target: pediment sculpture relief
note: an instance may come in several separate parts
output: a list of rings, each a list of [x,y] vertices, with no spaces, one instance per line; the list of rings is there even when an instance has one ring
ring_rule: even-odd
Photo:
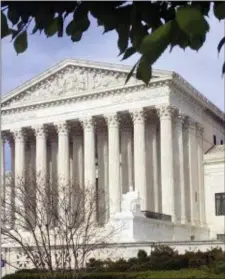
[[[33,102],[62,97],[77,95],[81,94],[85,92],[111,88],[119,86],[124,86],[127,74],[126,73],[116,72],[98,69],[94,69],[74,66],[71,65],[50,76],[46,79],[40,82],[26,90],[10,101],[6,106],[10,106],[27,103]],[[132,77],[129,82],[129,84],[133,84],[138,82],[135,77]]]

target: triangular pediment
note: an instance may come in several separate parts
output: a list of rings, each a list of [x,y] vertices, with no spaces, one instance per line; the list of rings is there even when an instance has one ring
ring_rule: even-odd
[[[13,90],[2,99],[2,107],[5,108],[40,102],[44,102],[49,100],[56,99],[78,95],[87,94],[88,92],[92,92],[112,89],[117,87],[121,87],[125,86],[125,80],[131,68],[132,67],[120,65],[114,65],[106,63],[101,63],[67,59],[63,61],[36,77],[30,81],[23,84],[19,87]],[[169,76],[170,72],[164,71],[153,71],[153,80],[159,78]],[[132,76],[127,85],[139,84],[143,83]]]

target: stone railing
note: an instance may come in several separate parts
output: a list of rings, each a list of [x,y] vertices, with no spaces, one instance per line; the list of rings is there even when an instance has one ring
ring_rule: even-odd
[[[171,216],[169,215],[164,214],[150,211],[141,211],[145,214],[146,218],[153,219],[155,219],[165,221],[171,221]]]

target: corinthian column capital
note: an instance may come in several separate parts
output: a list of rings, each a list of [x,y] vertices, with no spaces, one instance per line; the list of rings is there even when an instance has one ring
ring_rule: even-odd
[[[184,125],[185,129],[191,130],[195,130],[196,126],[196,122],[190,117],[188,115],[185,119]]]
[[[63,134],[67,135],[69,131],[69,126],[67,122],[65,121],[61,122],[55,123],[55,127],[56,127],[58,134]]]
[[[161,105],[156,107],[157,113],[160,119],[168,118],[172,118],[175,114],[176,113],[176,109],[172,106],[168,105]]]
[[[143,108],[139,109],[130,110],[130,112],[131,116],[134,123],[134,124],[137,123],[144,123],[144,122],[146,118],[146,114]]]
[[[46,135],[47,131],[47,129],[45,125],[35,125],[37,126],[33,126],[32,129],[34,130],[36,137],[44,137]]]
[[[80,120],[81,124],[84,130],[89,130],[94,128],[95,127],[95,123],[93,117],[91,116],[92,117],[88,117],[81,119]]]
[[[197,136],[201,138],[202,136],[203,138],[204,129],[203,125],[198,122],[196,122],[196,128]]]
[[[23,128],[18,128],[20,129],[15,129],[11,130],[11,132],[15,141],[21,141],[25,140],[26,133],[25,132]]]
[[[119,123],[120,120],[118,115],[116,114],[118,113],[110,113],[112,114],[108,114],[104,116],[109,127],[118,127]]]

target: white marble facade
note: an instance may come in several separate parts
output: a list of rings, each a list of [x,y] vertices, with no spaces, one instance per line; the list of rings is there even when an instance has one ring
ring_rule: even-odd
[[[2,139],[11,145],[11,170],[13,175],[20,176],[31,165],[43,173],[55,174],[59,177],[63,176],[66,181],[75,180],[84,187],[98,183],[98,187],[104,190],[109,209],[106,223],[114,217],[128,221],[131,212],[133,229],[131,240],[173,240],[177,239],[188,240],[194,237],[200,239],[206,237],[207,228],[205,210],[203,163],[203,155],[213,143],[212,139],[214,134],[219,138],[224,138],[224,114],[177,74],[171,72],[155,70],[150,85],[146,86],[132,77],[129,84],[123,85],[130,67],[69,59],[63,61],[31,80],[23,84],[4,97],[2,101]],[[131,207],[134,199],[140,211],[144,211],[169,215],[171,219],[166,221],[151,219]],[[204,231],[203,235],[197,231]],[[125,231],[124,235],[130,232]]]

